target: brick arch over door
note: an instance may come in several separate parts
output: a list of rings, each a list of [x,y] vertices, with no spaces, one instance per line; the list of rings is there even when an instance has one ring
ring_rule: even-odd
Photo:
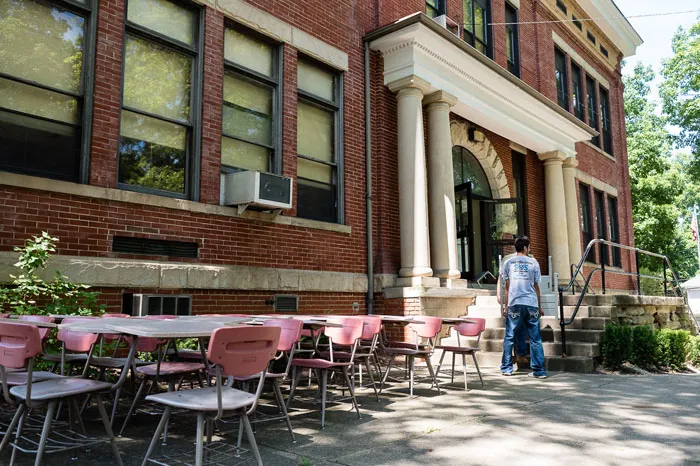
[[[491,190],[494,199],[507,199],[512,197],[510,191],[500,158],[496,150],[482,133],[477,132],[477,136],[474,141],[469,141],[468,134],[468,123],[459,121],[451,121],[451,137],[453,146],[461,146],[469,150],[478,160],[487,176]],[[481,141],[476,141],[476,139],[481,139]]]

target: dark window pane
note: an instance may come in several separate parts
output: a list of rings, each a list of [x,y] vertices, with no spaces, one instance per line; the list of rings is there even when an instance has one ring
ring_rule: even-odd
[[[617,243],[620,243],[617,204],[617,199],[608,196],[608,212],[610,236],[610,241]],[[612,266],[621,267],[621,252],[619,248],[612,248]]]
[[[16,172],[68,181],[77,181],[78,167],[79,137],[79,129],[70,126],[0,111],[0,169]]]
[[[610,114],[609,92],[601,87],[599,90],[600,95],[601,113],[602,126],[601,127],[601,133],[603,144],[603,150],[611,155],[613,151],[612,144],[611,119]]]
[[[589,31],[587,31],[587,36],[588,40],[594,44],[596,44],[596,39],[594,35]]]
[[[515,8],[506,3],[505,11],[506,27],[506,54],[509,71],[516,76],[520,76],[519,63],[519,37],[517,20],[518,22],[517,12]]]
[[[186,131],[185,127],[126,111],[122,111],[121,134],[119,149],[120,162],[119,167],[119,183],[166,191],[181,194],[185,194],[186,142]]]
[[[580,184],[579,189],[580,204],[581,230],[583,245],[583,251],[592,239],[592,228],[589,187],[584,184]],[[595,252],[590,254],[591,255],[585,259],[588,261],[593,261]]]
[[[582,31],[582,24],[581,22],[576,16],[572,15],[572,21],[575,26],[580,30]]]
[[[581,120],[585,119],[584,118],[584,107],[582,91],[582,75],[581,68],[576,65],[572,63],[571,67],[572,71],[572,93],[573,107],[575,116]]]
[[[568,84],[566,64],[566,58],[563,52],[555,48],[555,73],[557,89],[557,99],[560,106],[568,111],[569,110],[568,97]]]
[[[594,80],[587,77],[586,80],[586,86],[588,109],[588,125],[595,129],[599,131],[599,126],[597,109],[596,84]],[[599,136],[595,136],[591,141],[594,145],[599,146]]]
[[[567,12],[567,8],[565,3],[561,0],[556,0],[556,5],[562,12],[566,14]]]
[[[336,201],[336,188],[335,186],[298,178],[297,181],[298,197],[297,208],[297,216],[304,218],[329,222],[337,222]]]
[[[595,191],[594,194],[595,199],[596,231],[598,239],[607,239],[607,232],[605,218],[605,210],[603,193],[600,191]],[[598,263],[604,263],[609,266],[608,245],[598,244]]]

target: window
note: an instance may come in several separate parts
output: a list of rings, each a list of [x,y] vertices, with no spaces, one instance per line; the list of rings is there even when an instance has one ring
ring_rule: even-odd
[[[194,183],[198,169],[198,162],[193,155],[197,153],[198,130],[196,116],[200,113],[196,77],[200,66],[198,57],[200,22],[198,10],[166,0],[128,0],[127,4],[122,105],[119,148],[118,182],[121,188],[185,198],[198,196]]]
[[[605,208],[603,192],[596,190],[594,191],[595,205],[596,227],[597,239],[607,239],[607,234],[605,218]],[[606,265],[610,265],[609,251],[608,253],[609,247],[603,244],[598,244],[598,263],[603,263]]]
[[[581,224],[581,232],[583,244],[583,252],[593,238],[591,214],[590,193],[589,186],[581,183],[579,185],[580,208]],[[585,260],[591,261],[592,257],[586,257]]]
[[[610,241],[616,243],[620,243],[619,227],[617,203],[617,199],[608,195],[608,213],[610,237]],[[622,267],[621,258],[621,252],[619,248],[615,247],[612,250],[612,265],[616,267]]]
[[[567,8],[565,3],[561,0],[556,0],[556,6],[565,14],[567,14]]]
[[[506,53],[508,68],[509,72],[516,76],[520,77],[519,46],[518,19],[518,11],[508,3],[505,3],[505,10],[506,34]]]
[[[584,106],[583,93],[582,72],[579,66],[572,62],[571,64],[572,82],[572,94],[573,110],[576,117],[583,121],[584,119]]]
[[[582,31],[582,24],[581,22],[576,16],[572,15],[572,21],[575,26],[581,31]]]
[[[600,98],[600,107],[602,124],[601,133],[603,145],[602,147],[605,152],[612,155],[613,154],[612,141],[611,125],[610,110],[609,95],[608,91],[601,87],[599,88]]]
[[[555,50],[555,71],[557,90],[557,96],[558,104],[567,111],[569,110],[568,95],[568,83],[566,61],[566,57],[564,53],[556,47]]]
[[[445,0],[426,0],[425,4],[426,4],[425,14],[431,18],[434,18],[441,15],[445,14]]]
[[[590,42],[595,45],[596,43],[596,39],[594,35],[589,31],[587,31],[587,37]]]
[[[609,57],[609,53],[607,49],[602,45],[600,45],[600,50],[603,55],[607,58]]]
[[[588,123],[594,130],[599,130],[599,125],[597,107],[596,82],[589,77],[586,77],[586,87],[588,110]],[[591,141],[594,145],[599,146],[599,136],[595,136]]]
[[[90,0],[81,2],[83,6],[76,6],[71,3],[59,1],[49,3],[33,0],[0,1],[0,43],[2,47],[0,54],[0,169],[20,173],[75,182],[87,180],[87,152],[90,136],[82,123],[90,120],[91,93],[87,69],[92,66],[88,57],[93,57],[89,7],[95,7],[97,3]]]
[[[300,58],[297,66],[298,96],[297,133],[297,191],[297,214],[300,217],[330,222],[342,222],[342,181],[341,132],[342,80],[341,76],[311,61]]]
[[[277,137],[279,125],[279,75],[278,48],[237,27],[226,27],[224,38],[224,67],[221,155],[222,172],[230,172],[242,169],[266,172],[281,172],[279,140],[282,138]]]
[[[462,4],[463,8],[463,28],[464,40],[488,57],[492,57],[490,38],[490,28],[488,27],[490,16],[490,0],[463,0]]]

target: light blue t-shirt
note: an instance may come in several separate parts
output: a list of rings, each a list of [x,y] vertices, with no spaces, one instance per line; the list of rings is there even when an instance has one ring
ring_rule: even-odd
[[[506,261],[502,268],[502,276],[503,280],[509,280],[508,295],[508,306],[521,305],[535,307],[539,306],[536,292],[534,287],[535,283],[539,284],[541,276],[539,263],[534,259],[527,256],[516,255]]]

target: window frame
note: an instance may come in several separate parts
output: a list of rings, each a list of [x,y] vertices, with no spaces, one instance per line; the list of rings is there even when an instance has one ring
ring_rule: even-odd
[[[586,92],[586,101],[588,109],[586,116],[587,124],[592,128],[599,132],[600,132],[600,120],[598,106],[597,83],[591,76],[586,76],[585,80]],[[591,143],[597,146],[599,146],[600,135],[591,138]],[[588,88],[590,83],[593,88]],[[591,122],[592,119],[596,121]]]
[[[607,49],[601,44],[599,46],[601,54],[607,58],[609,58],[609,53]]]
[[[598,44],[597,43],[597,41],[595,35],[589,30],[587,30],[586,33],[587,39],[594,45]]]
[[[471,17],[472,21],[471,26],[471,33],[464,27],[464,18],[462,18],[462,39],[481,53],[477,47],[476,49],[476,42],[483,43],[482,41],[477,39],[475,32],[476,26],[474,11],[474,6],[476,2],[483,8],[486,14],[486,21],[484,34],[485,38],[485,51],[484,55],[493,60],[493,39],[492,28],[489,26],[492,21],[492,4],[491,0],[462,0],[462,7],[464,10],[464,2],[469,1],[471,8]]]
[[[603,191],[594,189],[593,197],[594,201],[595,213],[596,238],[606,240],[608,239],[606,207],[605,195]],[[609,246],[604,244],[598,244],[597,253],[597,263],[600,264],[610,265],[610,259]]]
[[[581,226],[582,252],[585,252],[587,246],[593,238],[591,203],[590,186],[579,181],[579,211]],[[586,257],[585,260],[589,262],[595,261],[595,254],[591,257]],[[586,211],[584,208],[584,204],[587,209]]]
[[[528,210],[527,179],[527,162],[526,164],[527,154],[511,149],[511,158],[514,188],[520,187],[521,193],[517,193],[517,188],[514,193],[516,198],[520,197],[520,204],[522,211],[522,226],[524,235],[529,236],[529,214]],[[515,182],[517,179],[517,185]]]
[[[336,210],[336,221],[310,219],[330,223],[344,224],[345,217],[344,206],[344,155],[343,150],[344,144],[343,133],[344,123],[343,119],[344,107],[343,93],[344,85],[344,74],[341,70],[335,69],[306,55],[298,54],[297,63],[303,61],[324,70],[333,75],[334,79],[334,87],[333,91],[335,103],[301,89],[297,86],[297,112],[299,102],[333,113],[333,147],[335,158],[335,163],[331,163],[317,159],[313,157],[299,153],[298,146],[296,152],[297,159],[301,159],[333,167],[333,178],[335,188]],[[315,183],[319,181],[298,176],[298,160],[297,162],[296,180],[301,179]],[[299,215],[299,190],[297,186],[297,217],[302,218],[308,218]]]
[[[433,5],[429,5],[427,0],[425,2],[425,14],[432,19],[446,14],[446,0],[436,0],[437,5],[436,9],[431,6]],[[428,8],[435,9],[437,13],[433,16],[428,15]]]
[[[92,124],[94,97],[94,77],[97,31],[97,22],[99,11],[99,0],[87,0],[83,3],[72,0],[27,0],[34,3],[62,9],[84,18],[85,22],[84,31],[84,39],[80,88],[78,93],[62,90],[30,80],[0,72],[0,78],[66,96],[75,98],[78,102],[80,119],[79,123],[74,124],[59,121],[10,109],[2,108],[0,111],[19,116],[71,127],[80,132],[77,142],[78,153],[74,154],[76,161],[77,169],[72,181],[81,184],[89,183],[91,149],[92,139]],[[0,167],[0,171],[4,171],[50,179],[55,179],[35,171],[9,171]]]
[[[554,48],[555,54],[554,60],[555,70],[555,77],[557,92],[557,101],[558,105],[568,111],[570,111],[569,93],[568,90],[569,79],[567,67],[567,55],[559,48],[555,46]],[[558,55],[561,56],[563,63],[563,69],[558,69],[557,62]],[[557,79],[557,73],[560,73],[562,79]]]
[[[618,201],[616,197],[608,195],[607,198],[608,220],[608,224],[610,241],[619,244],[620,242],[619,216],[618,209]],[[612,247],[612,266],[622,268],[621,254],[621,250],[616,247]]]
[[[572,15],[572,23],[582,32],[583,30],[582,23],[579,18],[578,18],[574,15]]]
[[[198,16],[195,23],[197,30],[193,33],[194,45],[190,46],[151,29],[129,22],[127,18],[128,12],[128,0],[124,4],[124,17],[121,79],[120,88],[121,94],[120,98],[119,139],[121,139],[121,115],[124,110],[141,115],[181,126],[186,127],[185,170],[185,188],[183,194],[147,187],[123,183],[119,181],[120,154],[117,150],[117,188],[119,189],[182,199],[187,199],[198,203],[200,195],[201,142],[202,89],[203,83],[203,54],[205,19],[204,8],[200,5],[182,0],[167,0],[172,3],[195,12]],[[126,47],[128,35],[144,40],[173,51],[189,56],[192,60],[192,66],[190,76],[190,114],[188,123],[155,114],[124,105],[124,87],[126,71]]]
[[[579,120],[584,121],[585,105],[583,98],[583,68],[571,60],[571,91],[572,107],[573,113]],[[578,73],[578,80],[576,80],[576,76]]]
[[[519,29],[518,25],[519,17],[519,10],[509,2],[505,1],[505,13],[506,23],[515,23],[513,24],[506,24],[505,28],[506,36],[506,44],[508,39],[509,34],[512,34],[512,39],[513,43],[511,49],[513,53],[512,62],[510,57],[506,55],[508,71],[516,77],[521,77],[520,51],[519,40]],[[510,9],[512,11],[513,21],[509,21],[508,17]]]
[[[611,109],[610,104],[610,95],[608,90],[601,86],[599,86],[599,101],[601,118],[600,119],[601,123],[600,130],[600,148],[609,155],[614,156],[614,150],[612,136],[612,119],[610,113]]]
[[[272,69],[273,79],[246,67],[227,60],[222,56],[223,64],[222,87],[221,138],[225,137],[260,147],[267,147],[271,153],[268,157],[268,166],[270,170],[266,173],[282,174],[282,151],[283,135],[282,131],[283,97],[283,53],[281,44],[253,30],[233,21],[226,20],[224,26],[224,36],[227,28],[234,29],[259,41],[264,42],[273,48]],[[223,128],[223,109],[226,103],[223,97],[223,78],[228,71],[239,77],[272,88],[272,107],[273,111],[271,136],[273,141],[269,147],[234,136],[225,134]],[[225,174],[248,170],[244,168],[240,168],[224,165],[221,159],[220,164],[221,173]]]

